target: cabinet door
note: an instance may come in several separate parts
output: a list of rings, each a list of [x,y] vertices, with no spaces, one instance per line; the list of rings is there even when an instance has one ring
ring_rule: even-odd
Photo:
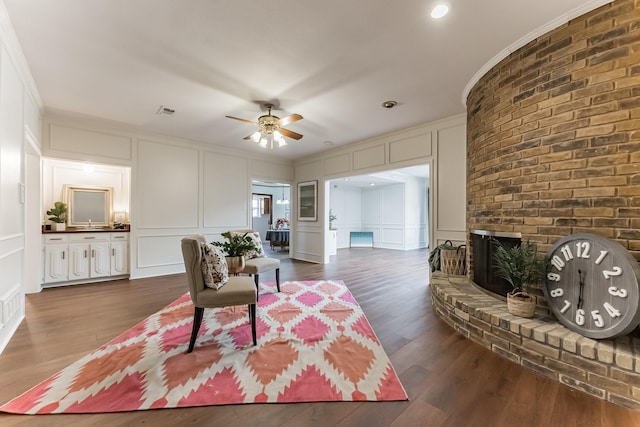
[[[45,262],[44,283],[51,283],[65,281],[68,279],[68,266],[67,245],[45,245]]]
[[[119,275],[128,274],[128,242],[111,242],[111,276]]]
[[[110,276],[110,244],[106,242],[104,243],[92,243],[90,246],[91,251],[90,276],[92,278]]]
[[[328,245],[329,251],[329,255],[336,255],[337,253],[337,231],[335,230],[330,230],[329,233],[329,240]]]
[[[69,266],[68,279],[71,280],[85,279],[89,277],[89,256],[90,246],[86,244],[71,244],[69,247]]]

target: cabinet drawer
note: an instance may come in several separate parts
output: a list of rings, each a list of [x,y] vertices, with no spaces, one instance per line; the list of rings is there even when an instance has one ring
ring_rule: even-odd
[[[43,243],[46,244],[53,244],[68,243],[68,235],[64,234],[52,234],[50,235],[44,235],[43,238]]]
[[[102,242],[109,241],[108,233],[79,233],[75,234],[71,234],[69,237],[69,241],[75,243],[83,242],[84,243],[88,243],[102,241]]]
[[[129,239],[129,233],[126,233],[123,232],[119,233],[110,233],[111,237],[110,241],[128,241]]]

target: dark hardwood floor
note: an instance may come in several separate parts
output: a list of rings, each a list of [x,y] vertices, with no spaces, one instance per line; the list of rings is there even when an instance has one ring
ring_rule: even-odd
[[[282,259],[281,280],[343,279],[360,304],[390,357],[410,399],[405,402],[352,402],[281,404],[251,404],[105,414],[74,415],[24,416],[0,414],[0,426],[168,426],[181,425],[252,426],[624,426],[640,426],[640,413],[596,399],[550,380],[500,357],[459,335],[433,313],[429,297],[427,251],[419,250],[406,252],[364,248],[340,249],[329,265],[319,265]],[[188,291],[183,273],[162,277],[53,288],[26,297],[27,316],[0,358],[0,401],[4,402],[23,392],[134,325]],[[262,281],[273,281],[273,274],[265,274]]]

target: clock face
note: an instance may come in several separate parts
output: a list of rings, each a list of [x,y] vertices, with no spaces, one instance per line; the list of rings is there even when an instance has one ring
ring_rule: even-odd
[[[550,264],[543,289],[545,297],[552,311],[562,324],[584,336],[596,339],[602,339],[630,333],[640,324],[639,291],[640,266],[637,260],[620,244],[604,237],[590,234],[574,234],[561,239],[551,248],[548,255]]]

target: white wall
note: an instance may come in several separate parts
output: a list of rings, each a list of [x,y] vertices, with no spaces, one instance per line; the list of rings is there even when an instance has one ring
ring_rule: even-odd
[[[275,225],[277,219],[281,217],[290,219],[290,210],[291,202],[290,185],[265,184],[263,185],[254,183],[252,186],[252,192],[254,193],[272,195],[272,210],[271,219]],[[262,219],[252,218],[252,228],[260,233],[262,240],[265,240],[266,232],[269,228],[269,214],[265,214]],[[277,204],[277,200],[282,199],[283,195],[290,203],[288,204]]]
[[[39,183],[41,102],[29,71],[12,29],[3,3],[0,3],[0,351],[3,350],[25,315],[25,291],[33,291],[34,282],[38,280],[38,274],[29,274],[40,264],[39,253],[39,243],[35,242],[39,235],[36,224],[27,226],[26,219],[30,218],[26,210],[26,204],[33,205],[33,201],[39,199],[40,187]]]
[[[428,181],[414,178],[408,180],[405,184],[405,195],[406,193],[405,208],[404,249],[413,249],[429,247],[429,238],[428,197]]]
[[[439,129],[437,133],[436,161],[434,163],[435,171],[433,199],[433,221],[434,247],[449,239],[458,244],[466,244],[466,121],[463,126],[452,126]]]
[[[424,242],[434,245],[443,239],[465,240],[466,230],[465,214],[466,196],[466,119],[463,114],[430,123],[366,140],[297,160],[295,164],[295,183],[317,179],[319,183],[318,206],[319,217],[317,222],[296,222],[294,205],[294,229],[298,230],[295,241],[295,247],[291,254],[292,258],[322,263],[330,262],[325,242],[328,238],[329,199],[325,203],[325,189],[329,189],[328,180],[425,164],[429,165],[430,175],[428,212],[415,219],[407,211],[404,222],[429,222],[429,236],[425,236]],[[395,212],[363,212],[362,226],[366,230],[366,224],[384,222],[389,224],[389,229],[384,231],[381,237],[382,241],[403,240],[408,243],[407,236],[394,235],[393,225],[397,220]],[[393,193],[365,195],[365,205],[374,204],[381,197],[397,201],[398,195]]]
[[[92,164],[94,170],[90,171],[84,170],[87,163],[54,159],[42,159],[42,212],[40,216],[42,222],[49,223],[46,211],[51,208],[56,201],[65,201],[64,185],[103,187],[113,188],[113,212],[122,212],[129,213],[130,199],[130,168],[126,167],[97,164]]]
[[[130,253],[131,279],[184,272],[180,243],[181,238],[190,234],[204,234],[208,241],[219,240],[221,233],[228,229],[251,228],[251,180],[291,182],[293,174],[292,162],[263,156],[257,157],[241,150],[223,149],[192,141],[133,132],[96,119],[90,120],[59,114],[45,116],[42,149],[44,157],[66,159],[82,162],[90,161],[100,165],[118,165],[130,168]],[[49,188],[44,198],[48,201],[61,183],[59,179],[57,184]],[[64,175],[64,180],[78,180],[81,184],[85,178],[76,178],[71,172]]]
[[[428,163],[432,167],[441,164],[430,184],[431,191],[432,233],[439,239],[465,236],[464,214],[465,196],[464,175],[448,179],[444,171],[456,170],[464,174],[465,120],[463,115],[366,140],[292,162],[265,156],[258,157],[239,150],[217,148],[208,144],[155,135],[146,135],[99,120],[54,114],[42,118],[42,103],[2,2],[0,4],[0,350],[3,349],[24,316],[24,293],[37,291],[38,284],[25,271],[41,264],[41,259],[35,259],[41,250],[39,228],[30,222],[35,218],[42,218],[47,207],[33,201],[42,199],[37,183],[39,171],[32,171],[42,157],[131,167],[130,218],[131,223],[130,260],[132,278],[170,274],[184,271],[179,240],[187,234],[202,233],[210,240],[217,239],[222,231],[232,228],[248,228],[250,223],[251,180],[293,183],[291,209],[293,236],[290,246],[292,257],[313,262],[328,262],[325,240],[328,229],[329,204],[325,202],[327,180],[335,178]],[[318,180],[318,222],[296,222],[296,182]],[[396,221],[393,213],[380,213],[380,218]],[[54,198],[53,188],[47,197]]]
[[[330,201],[329,205],[337,219],[332,225],[337,229],[337,248],[343,248],[349,247],[349,233],[352,231],[362,231],[362,209],[363,205],[362,192],[360,188],[349,187],[334,183],[330,189]]]
[[[374,247],[379,248],[406,250],[428,247],[426,211],[427,205],[427,181],[414,178],[406,182],[374,188],[365,188],[351,187],[333,182],[330,189],[330,208],[337,217],[333,224],[337,231],[337,248],[349,248],[350,231],[372,231],[374,236]]]

